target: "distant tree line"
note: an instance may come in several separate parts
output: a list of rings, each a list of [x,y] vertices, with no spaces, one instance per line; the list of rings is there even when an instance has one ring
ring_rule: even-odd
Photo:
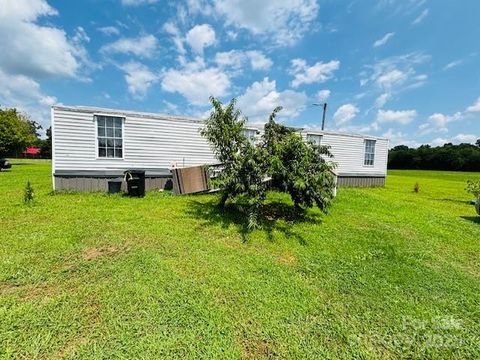
[[[26,147],[38,147],[41,149],[40,156],[44,158],[51,158],[51,128],[46,129],[46,139],[42,139],[40,135],[41,125],[34,121],[27,115],[14,108],[0,108],[0,157],[18,157],[25,151]]]
[[[414,169],[437,170],[470,171],[480,171],[480,139],[478,139],[475,145],[463,143],[455,146],[451,143],[444,144],[443,146],[433,147],[429,145],[423,145],[417,148],[410,148],[404,145],[400,145],[393,148],[389,151],[388,164],[388,168],[393,169]]]

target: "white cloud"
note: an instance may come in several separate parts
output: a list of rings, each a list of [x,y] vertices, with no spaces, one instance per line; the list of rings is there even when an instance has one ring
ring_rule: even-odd
[[[194,105],[204,105],[209,103],[209,96],[219,97],[228,95],[228,91],[231,85],[229,77],[222,71],[217,68],[206,68],[202,60],[197,58],[195,62],[189,63],[180,69],[172,69],[164,70],[161,86],[164,91],[181,94],[183,96]]]
[[[232,50],[227,52],[221,52],[217,53],[215,57],[215,61],[219,66],[224,67],[230,67],[234,69],[240,69],[248,61],[253,70],[268,70],[274,63],[260,51],[250,51],[244,52],[240,50]]]
[[[97,29],[99,31],[106,35],[119,35],[120,33],[120,32],[117,27],[111,26],[104,26],[106,27],[101,27]]]
[[[411,136],[396,129],[390,128],[386,131],[386,132],[382,134],[382,136],[387,138],[390,140],[389,143],[390,148],[392,148],[398,145],[405,145],[412,148],[416,148],[422,144],[418,143],[415,139],[414,141]]]
[[[237,69],[241,68],[242,67],[244,63],[246,58],[245,53],[239,50],[230,50],[232,51],[224,52],[218,52],[215,56],[215,61],[219,66],[224,67],[231,67]]]
[[[134,98],[139,100],[143,99],[146,95],[151,85],[158,81],[159,76],[148,69],[145,65],[135,62],[129,62],[119,67],[126,73],[125,78],[127,83],[129,92]]]
[[[333,116],[334,121],[337,126],[341,126],[345,125],[355,118],[359,111],[359,110],[355,105],[351,104],[344,104],[337,109]]]
[[[465,111],[468,113],[473,113],[480,112],[480,96],[476,101],[475,103],[468,107],[467,108]]]
[[[40,86],[39,80],[63,77],[85,80],[82,74],[84,69],[94,65],[88,60],[88,54],[83,44],[90,40],[84,29],[80,27],[76,28],[71,38],[63,30],[52,25],[47,21],[38,22],[59,13],[44,0],[25,0],[21,1],[7,0],[0,0],[0,64],[0,105],[10,107],[15,107],[28,113],[33,119],[47,128],[50,121],[50,111],[49,106],[56,103],[57,99],[44,93]]]
[[[452,138],[454,142],[465,143],[474,143],[480,138],[478,135],[470,134],[464,134],[460,133]]]
[[[23,75],[10,75],[5,73],[0,69],[0,99],[0,103],[5,106],[10,106],[15,107],[25,112],[30,115],[32,119],[40,123],[45,129],[49,126],[50,120],[50,111],[49,107],[58,101],[55,97],[46,95],[41,91],[39,83],[28,77]]]
[[[371,83],[375,84],[380,90],[390,92],[399,91],[403,89],[418,87],[424,84],[427,79],[427,75],[417,73],[416,67],[421,65],[429,61],[431,57],[422,53],[416,52],[398,56],[390,57],[379,61],[372,65],[366,66],[367,70],[363,71],[360,75],[361,77],[360,82],[361,86],[365,86]]]
[[[435,129],[440,130],[445,129],[446,125],[451,122],[460,120],[462,117],[462,113],[458,112],[451,116],[442,114],[443,113],[436,113],[429,116],[428,121]]]
[[[448,139],[442,138],[436,138],[432,140],[428,143],[433,147],[442,146],[447,143],[448,143],[452,142]]]
[[[420,24],[428,15],[429,13],[429,9],[426,9],[422,11],[422,13],[411,23],[414,25]]]
[[[419,127],[419,134],[423,135],[431,133],[447,133],[449,129],[448,129],[447,125],[453,122],[456,122],[466,118],[465,117],[472,113],[480,112],[480,96],[472,105],[466,108],[464,112],[457,112],[452,115],[446,115],[442,113],[435,113],[429,116],[426,122],[422,123]]]
[[[228,38],[233,41],[237,39],[238,33],[234,31],[230,31],[232,30],[226,32]]]
[[[136,38],[121,38],[111,43],[105,45],[99,50],[103,53],[114,53],[131,54],[139,57],[150,58],[154,55],[157,48],[158,44],[156,37],[150,34],[146,34]]]
[[[184,55],[186,52],[183,44],[184,40],[181,35],[180,32],[175,24],[171,22],[168,22],[164,24],[163,28],[166,32],[172,36],[172,40],[176,47],[176,48],[180,55]]]
[[[402,84],[407,80],[408,76],[407,74],[397,69],[393,69],[395,70],[390,71],[379,76],[376,80],[376,84],[382,88],[385,89],[389,89],[396,85],[398,85]]]
[[[191,14],[200,14],[204,15],[209,16],[213,13],[213,8],[209,0],[187,0],[186,3],[188,11]]]
[[[0,54],[0,68],[11,74],[21,74],[37,78],[56,76],[65,77],[78,77],[82,64],[79,55],[81,49],[77,48],[80,44],[71,42],[63,30],[50,26],[37,25],[37,20],[42,17],[58,15],[57,11],[51,7],[43,0],[26,0],[22,1],[2,1],[0,8]]]
[[[153,4],[159,1],[157,0],[121,0],[121,3],[125,6],[136,6],[148,4]]]
[[[339,69],[341,63],[337,60],[333,60],[326,63],[318,62],[311,66],[308,66],[305,60],[297,58],[291,61],[291,68],[289,71],[290,74],[294,76],[294,80],[292,80],[291,85],[296,88],[302,84],[309,84],[317,82],[324,82],[334,77],[334,72]]]
[[[449,70],[462,64],[463,62],[463,60],[456,60],[458,61],[454,61],[447,64],[443,69],[444,71]]]
[[[256,35],[262,35],[270,37],[278,45],[291,45],[298,41],[312,26],[313,21],[316,19],[319,7],[316,0],[214,0],[215,8],[219,16],[225,19],[226,24],[234,26],[238,28],[245,29]]]
[[[252,69],[257,70],[268,70],[273,64],[272,60],[266,57],[262,52],[258,51],[247,51],[246,54],[250,60],[250,62]]]
[[[198,54],[203,55],[203,49],[214,44],[216,40],[215,33],[214,29],[210,25],[206,24],[197,25],[190,29],[186,36],[186,41],[194,51]]]
[[[391,110],[379,110],[377,113],[376,122],[381,123],[386,123],[391,122],[398,123],[404,125],[409,123],[415,119],[418,113],[414,110],[395,111]]]
[[[290,90],[281,91],[277,91],[275,80],[270,81],[268,76],[261,81],[255,82],[246,89],[245,93],[238,98],[238,106],[249,119],[256,122],[266,122],[268,117],[275,107],[282,106],[283,110],[279,115],[282,117],[297,117],[303,109],[307,101],[307,96],[302,92],[298,92]]]
[[[379,39],[374,42],[373,47],[380,47],[386,44],[395,34],[396,33],[391,32],[386,34],[381,38]]]
[[[433,146],[442,146],[445,144],[450,143],[454,144],[467,143],[474,144],[479,137],[477,136],[479,135],[471,134],[465,134],[461,133],[449,138],[441,138],[439,137],[434,139],[430,141],[430,145]]]
[[[390,93],[384,93],[376,98],[374,106],[377,108],[383,108],[385,105],[391,98],[392,97]]]
[[[320,102],[324,102],[330,97],[331,93],[331,91],[326,89],[325,90],[321,90],[317,92],[315,96],[316,100]]]

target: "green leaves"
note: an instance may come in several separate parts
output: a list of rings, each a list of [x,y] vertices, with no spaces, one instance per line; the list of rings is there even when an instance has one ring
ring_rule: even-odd
[[[480,199],[480,180],[467,180],[467,182],[466,191],[470,193],[476,197],[478,199]]]
[[[20,113],[15,109],[0,109],[0,156],[4,156],[14,154],[17,152],[23,151],[26,146],[33,144],[37,141],[37,131],[39,128],[38,124],[32,121]]]
[[[266,179],[271,177],[273,184],[281,190],[288,192],[297,207],[311,207],[315,204],[324,212],[333,198],[334,178],[332,171],[336,165],[324,159],[332,157],[328,147],[315,145],[305,142],[301,135],[292,129],[275,122],[276,117],[281,107],[275,108],[265,126],[263,138],[259,144],[252,145],[242,132],[247,120],[235,106],[235,99],[225,106],[218,100],[210,97],[213,109],[201,133],[209,142],[216,157],[223,164],[223,169],[215,181],[223,193],[221,199],[222,207],[229,200],[246,204],[249,228],[258,226],[258,216],[266,196]]]
[[[325,210],[333,198],[334,180],[333,170],[336,164],[325,160],[332,157],[328,147],[324,146],[317,146],[304,141],[300,134],[288,128],[273,121],[275,116],[271,116],[269,122],[265,125],[264,146],[269,154],[271,161],[270,173],[274,181],[274,185],[281,190],[288,192],[297,207],[312,207],[315,203],[320,209]]]

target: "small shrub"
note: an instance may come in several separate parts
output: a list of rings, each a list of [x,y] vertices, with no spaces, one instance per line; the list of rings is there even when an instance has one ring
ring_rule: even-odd
[[[33,188],[28,180],[25,188],[24,191],[24,203],[26,204],[31,203],[34,199],[34,192]]]
[[[420,186],[418,182],[416,182],[414,186],[413,190],[415,193],[419,193],[420,190]]]
[[[467,180],[466,191],[472,194],[478,200],[476,201],[480,200],[480,179],[476,180]]]

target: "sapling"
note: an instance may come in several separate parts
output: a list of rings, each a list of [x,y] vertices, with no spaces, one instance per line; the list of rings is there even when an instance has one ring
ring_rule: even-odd
[[[480,215],[480,179],[476,180],[467,180],[466,191],[472,194],[475,198],[475,206],[478,214]]]
[[[414,189],[413,189],[415,193],[419,193],[420,189],[420,186],[418,182],[416,182],[414,186]]]
[[[27,181],[26,188],[25,186],[24,193],[24,203],[26,204],[31,203],[34,199],[34,191],[32,186],[31,185],[30,181]]]

